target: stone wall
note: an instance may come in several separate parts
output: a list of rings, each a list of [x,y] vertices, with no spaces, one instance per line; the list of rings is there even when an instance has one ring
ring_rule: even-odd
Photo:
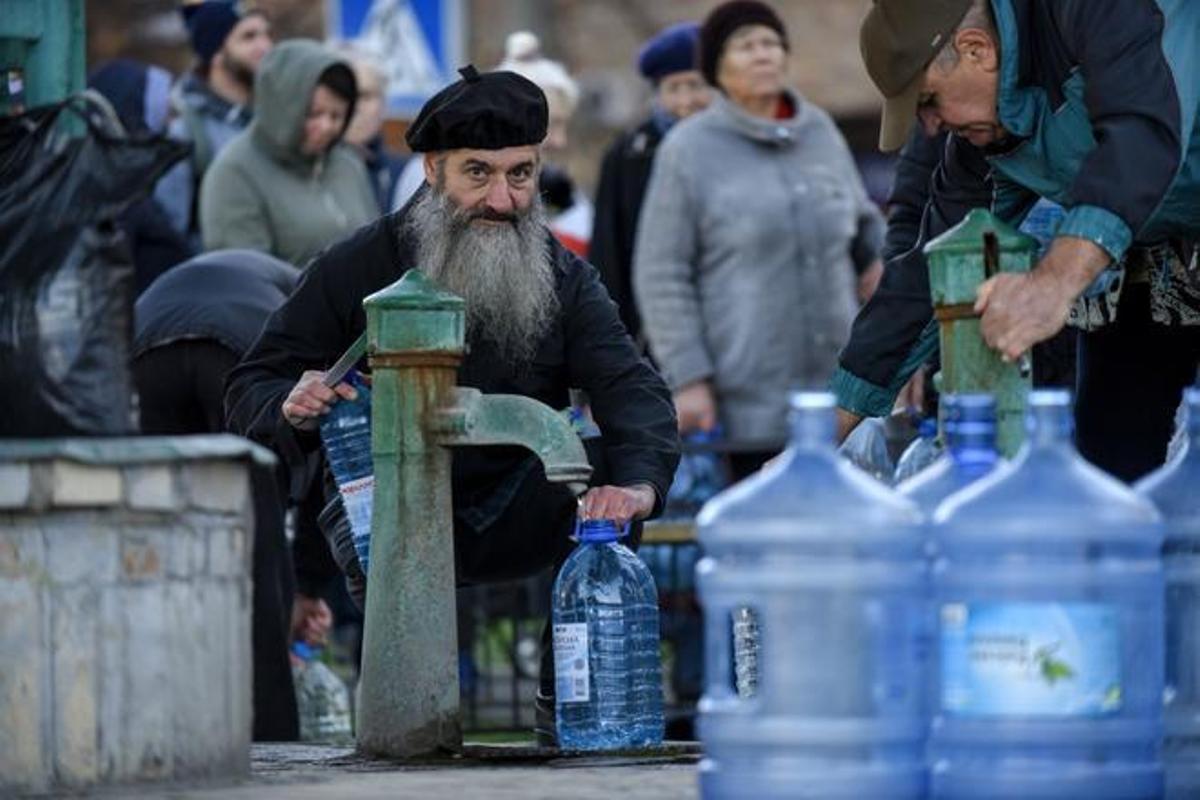
[[[262,452],[232,436],[173,439],[99,440],[73,446],[66,440],[30,443],[0,442],[0,794],[13,789],[38,791],[122,782],[239,777],[247,774],[251,720],[250,561],[253,523],[246,461]]]

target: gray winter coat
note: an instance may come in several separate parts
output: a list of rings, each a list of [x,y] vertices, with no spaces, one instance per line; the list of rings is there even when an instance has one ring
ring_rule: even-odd
[[[673,390],[700,379],[711,379],[717,397],[719,417],[729,436],[739,439],[782,440],[786,432],[787,391],[799,387],[823,387],[833,371],[857,309],[856,277],[878,257],[884,228],[882,217],[868,198],[847,145],[827,113],[791,93],[795,113],[789,120],[769,120],[750,116],[722,95],[708,109],[676,125],[660,147],[640,220],[634,262],[635,295],[651,350]]]

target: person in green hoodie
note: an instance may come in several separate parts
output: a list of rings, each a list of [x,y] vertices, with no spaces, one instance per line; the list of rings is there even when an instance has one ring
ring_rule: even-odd
[[[363,162],[341,141],[353,112],[358,90],[351,66],[313,40],[290,40],[275,47],[261,63],[255,79],[255,118],[217,157],[201,184],[200,223],[204,249],[245,248],[265,252],[299,267],[327,246],[373,220],[379,212]]]

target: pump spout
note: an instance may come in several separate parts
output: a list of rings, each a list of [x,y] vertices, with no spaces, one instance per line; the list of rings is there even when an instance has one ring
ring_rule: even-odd
[[[474,388],[457,387],[452,404],[438,411],[433,426],[437,442],[442,446],[491,445],[520,445],[532,451],[543,463],[547,479],[552,482],[565,483],[577,497],[584,492],[592,471],[581,440],[567,420],[547,406],[533,399],[519,395],[485,394]]]

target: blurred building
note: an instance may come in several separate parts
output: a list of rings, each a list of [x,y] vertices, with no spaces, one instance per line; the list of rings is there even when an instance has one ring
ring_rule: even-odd
[[[501,58],[506,33],[525,28],[540,36],[546,56],[562,61],[578,79],[584,96],[572,124],[571,173],[588,189],[593,186],[603,148],[619,130],[643,116],[650,93],[632,65],[640,43],[668,24],[702,17],[719,0],[502,0],[460,0],[464,24],[465,50],[470,60],[482,67],[494,66]],[[785,20],[791,40],[791,66],[794,85],[807,97],[832,112],[853,148],[870,159],[877,133],[878,99],[859,58],[857,30],[866,0],[775,0],[774,4]],[[175,0],[87,0],[88,64],[120,55],[151,61],[178,73],[189,66],[190,54]],[[270,14],[278,38],[297,36],[324,38],[330,0],[253,0]],[[404,123],[398,121],[389,126],[389,138],[399,147]]]

